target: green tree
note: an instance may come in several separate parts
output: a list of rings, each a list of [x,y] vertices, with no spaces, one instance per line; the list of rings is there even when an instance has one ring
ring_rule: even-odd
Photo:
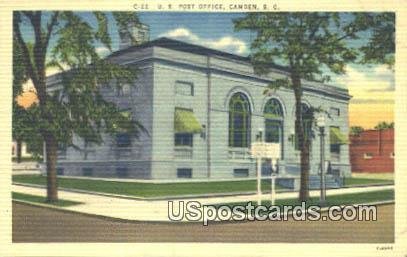
[[[353,126],[351,127],[350,128],[350,135],[355,136],[357,136],[361,134],[364,130],[364,128],[360,126]]]
[[[385,64],[392,68],[394,66],[395,58],[395,13],[381,13],[374,15],[368,15],[364,20],[368,25],[372,27],[371,33],[372,33],[368,43],[360,48],[363,54],[362,63]]]
[[[109,14],[102,12],[92,12],[96,21],[96,26],[92,26],[89,20],[75,12],[65,11],[42,12],[38,11],[15,11],[13,15],[13,44],[21,50],[21,58],[15,59],[13,65],[21,65],[28,79],[32,81],[38,97],[38,104],[29,109],[29,117],[35,124],[36,133],[40,136],[45,143],[47,166],[47,201],[57,201],[57,180],[56,173],[57,151],[58,147],[74,146],[72,138],[76,135],[90,142],[101,143],[102,139],[102,133],[114,134],[124,130],[136,136],[143,127],[137,122],[130,119],[127,115],[123,114],[115,104],[107,101],[103,98],[99,90],[100,85],[111,85],[113,80],[117,84],[113,86],[121,87],[125,83],[132,83],[137,75],[137,68],[130,66],[121,66],[109,58],[104,59],[99,56],[96,50],[96,44],[102,45],[111,50],[111,38],[108,30]],[[131,23],[136,24],[140,22],[134,12],[113,12],[112,15],[117,27],[132,37],[127,25]],[[46,69],[50,66],[58,67],[62,72],[60,76],[61,88],[57,90],[48,90],[46,82]],[[24,33],[27,27],[31,28],[32,38]],[[15,71],[14,76],[18,77]]]
[[[394,122],[390,122],[390,123],[383,121],[381,122],[379,122],[374,128],[374,129],[379,130],[383,130],[391,128],[394,128]]]
[[[16,157],[18,163],[22,162],[21,161],[21,150],[23,141],[24,141],[31,136],[36,136],[34,135],[30,135],[31,130],[30,126],[31,120],[30,122],[29,116],[26,110],[22,107],[17,104],[17,96],[22,93],[22,86],[27,80],[27,76],[25,68],[22,61],[22,55],[21,48],[17,45],[13,45],[13,63],[16,65],[13,65],[13,96],[12,109],[13,113],[12,126],[12,137],[16,144]],[[31,47],[28,48],[31,49]]]
[[[289,74],[288,78],[278,79],[271,83],[269,88],[274,90],[279,87],[287,87],[293,90],[295,98],[295,132],[298,138],[299,149],[301,153],[300,161],[301,171],[301,178],[299,200],[306,201],[309,197],[309,173],[310,137],[306,135],[301,107],[303,90],[302,80],[320,80],[324,81],[330,79],[324,72],[328,70],[336,74],[343,74],[347,63],[356,61],[360,51],[355,47],[349,47],[348,41],[358,39],[358,34],[372,27],[368,20],[373,14],[349,14],[345,17],[337,13],[304,13],[300,12],[288,13],[278,12],[280,13],[251,13],[234,21],[236,30],[249,30],[255,32],[255,38],[251,44],[251,57],[256,72],[260,74],[268,74],[275,63],[283,64]]]

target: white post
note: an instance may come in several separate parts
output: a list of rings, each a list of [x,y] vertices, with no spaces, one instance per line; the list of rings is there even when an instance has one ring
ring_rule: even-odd
[[[262,162],[261,164],[262,158],[262,157],[259,153],[257,160],[257,191],[258,205],[261,205],[261,193],[262,195],[261,188],[261,170]],[[263,130],[261,127],[259,130],[259,142],[263,143]]]
[[[45,166],[47,162],[46,147],[46,143],[44,139],[43,144],[43,163]]]
[[[262,157],[258,156],[257,161],[257,191],[258,205],[261,205],[261,158]]]
[[[276,175],[273,171],[271,174],[271,205],[275,205],[275,193],[276,195],[275,189],[275,185]],[[277,161],[276,159],[273,164],[273,160],[271,158],[271,164],[272,170],[276,170],[277,165]]]
[[[271,205],[275,205],[275,192],[276,194],[275,189],[275,175],[272,174],[271,177],[271,183],[272,181],[271,186],[272,186],[271,193]]]

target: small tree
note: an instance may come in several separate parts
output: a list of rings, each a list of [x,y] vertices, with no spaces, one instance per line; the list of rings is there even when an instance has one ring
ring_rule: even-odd
[[[383,122],[379,122],[374,128],[374,129],[379,130],[383,130],[387,129],[394,128],[394,122],[391,122],[389,123],[385,121],[381,121]]]
[[[293,90],[295,99],[295,132],[298,138],[299,147],[301,154],[300,160],[301,176],[299,199],[305,202],[309,197],[309,173],[310,137],[305,135],[305,128],[303,124],[302,103],[302,97],[303,91],[302,80],[328,80],[329,76],[322,74],[328,70],[336,74],[344,74],[346,64],[357,60],[358,49],[348,46],[347,40],[358,39],[358,33],[373,27],[370,21],[376,14],[349,14],[346,18],[337,13],[304,13],[300,12],[288,13],[251,13],[234,21],[236,30],[249,30],[255,32],[256,36],[251,45],[252,54],[251,56],[256,72],[260,74],[268,74],[275,63],[279,63],[287,67],[288,78],[275,80],[268,88],[275,89],[279,87],[287,87]]]
[[[56,163],[58,147],[73,146],[73,136],[76,135],[88,141],[99,143],[102,141],[102,133],[114,134],[120,130],[125,130],[137,136],[142,126],[121,112],[115,104],[105,100],[100,93],[99,85],[110,85],[112,80],[116,82],[115,86],[120,87],[125,83],[132,83],[136,77],[138,71],[133,67],[119,65],[108,59],[101,59],[96,50],[96,44],[100,44],[111,50],[111,40],[108,28],[108,15],[103,12],[92,12],[96,22],[96,27],[87,19],[74,12],[66,11],[43,12],[39,11],[14,11],[13,16],[13,31],[14,45],[21,50],[21,58],[15,59],[13,65],[21,66],[28,79],[32,80],[39,102],[30,108],[29,117],[35,127],[36,134],[41,135],[46,147],[47,175],[47,201],[54,201],[58,200],[57,193]],[[113,12],[112,15],[117,27],[134,40],[128,28],[129,23],[138,24],[139,20],[134,12]],[[46,68],[50,66],[58,67],[61,71],[61,88],[53,91],[48,90],[46,82]],[[23,29],[31,28],[32,37],[23,35]],[[14,69],[14,77],[17,78],[18,74]],[[16,121],[21,116],[16,113]]]
[[[13,96],[12,109],[13,113],[12,126],[12,137],[16,144],[16,159],[19,164],[21,160],[22,143],[39,137],[34,128],[37,125],[30,119],[29,111],[25,109],[17,103],[17,98],[22,92],[22,85],[27,81],[28,77],[26,73],[25,67],[23,64],[22,48],[17,44],[13,44]],[[33,49],[29,44],[28,49]]]
[[[350,128],[350,135],[355,136],[357,136],[361,134],[364,130],[364,128],[360,126],[353,126],[351,127]]]

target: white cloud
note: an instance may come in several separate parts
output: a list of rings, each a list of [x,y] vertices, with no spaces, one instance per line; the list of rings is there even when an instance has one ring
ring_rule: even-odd
[[[389,103],[394,101],[394,73],[390,70],[385,67],[379,66],[372,68],[367,68],[364,70],[359,70],[352,67],[348,66],[346,70],[346,75],[337,77],[336,82],[345,86],[348,88],[349,92],[353,97],[351,101],[353,103],[361,103],[376,102]]]
[[[214,39],[202,38],[195,34],[189,30],[183,27],[168,31],[158,36],[161,37],[166,37],[188,41],[192,43],[202,45],[207,47],[239,54],[245,54],[247,51],[247,46],[245,42],[239,39],[232,36],[225,36],[218,39]]]

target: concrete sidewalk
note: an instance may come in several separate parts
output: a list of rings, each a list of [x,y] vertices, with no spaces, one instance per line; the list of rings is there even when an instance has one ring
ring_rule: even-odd
[[[83,204],[61,208],[68,210],[84,213],[121,219],[141,221],[161,221],[168,222],[168,201],[164,200],[160,201],[137,200],[103,196],[84,193],[70,192],[59,190],[59,198],[61,199],[82,202]],[[185,201],[198,201],[202,205],[226,203],[252,201],[257,200],[257,195],[253,194],[254,195],[230,196],[206,198],[193,198],[185,199]],[[327,195],[337,195],[353,193],[358,193],[394,189],[394,185],[388,185],[386,186],[380,186],[357,188],[332,189],[327,191]],[[46,194],[45,188],[32,187],[17,185],[12,185],[12,191],[27,194],[45,196]],[[276,194],[276,199],[281,199],[294,198],[298,196],[298,192],[284,192]],[[310,191],[310,196],[319,196],[319,190]],[[270,195],[263,195],[261,199],[271,199]],[[182,201],[182,199],[178,199],[175,201]]]

